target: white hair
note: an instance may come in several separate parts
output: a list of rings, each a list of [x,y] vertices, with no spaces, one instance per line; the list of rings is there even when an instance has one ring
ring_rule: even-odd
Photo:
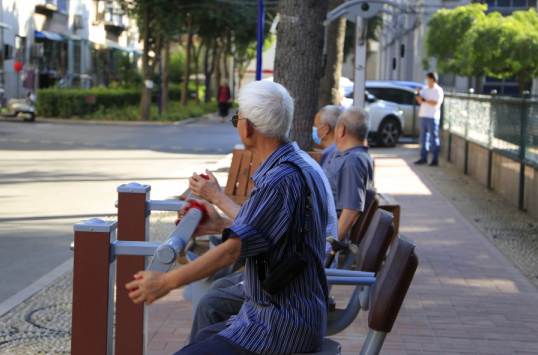
[[[339,116],[341,115],[342,111],[339,107],[332,105],[326,105],[328,106],[324,106],[321,110],[320,120],[322,125],[327,124],[329,125],[332,131],[335,127]]]
[[[337,126],[344,124],[346,128],[350,135],[354,137],[358,140],[364,142],[367,138],[370,126],[370,122],[369,115],[364,109],[357,107],[351,106],[353,107],[346,108],[338,118]]]
[[[280,141],[285,142],[289,140],[289,134],[293,118],[294,106],[294,102],[288,91],[280,84],[268,81],[254,81],[244,86],[240,91],[238,97],[238,105],[242,113],[242,117],[251,121],[259,133],[266,137]]]

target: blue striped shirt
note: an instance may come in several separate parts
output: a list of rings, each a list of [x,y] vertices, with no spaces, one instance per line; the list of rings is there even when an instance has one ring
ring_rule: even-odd
[[[295,150],[291,143],[285,143],[276,149],[263,163],[252,177],[256,187],[252,190],[250,199],[243,205],[230,229],[229,237],[241,237],[241,259],[246,259],[245,280],[245,301],[238,315],[231,318],[227,329],[218,334],[227,338],[256,354],[275,355],[315,351],[322,343],[326,328],[327,316],[328,289],[323,262],[325,251],[325,241],[327,218],[326,207],[327,203],[326,192],[322,178]],[[312,208],[308,231],[303,248],[303,255],[307,262],[307,267],[277,295],[269,296],[265,293],[258,278],[257,264],[254,257],[261,254],[266,254],[266,275],[269,275],[269,269],[276,261],[285,259],[295,252],[300,243],[300,231],[305,210],[305,182],[297,168],[285,161],[296,163],[306,175],[312,196]]]

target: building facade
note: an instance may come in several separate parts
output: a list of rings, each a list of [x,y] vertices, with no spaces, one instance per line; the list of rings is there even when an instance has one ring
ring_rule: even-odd
[[[5,98],[20,97],[27,91],[50,87],[71,87],[88,88],[101,85],[107,86],[117,78],[119,65],[126,60],[136,64],[137,57],[141,52],[139,48],[139,34],[135,21],[126,17],[123,13],[121,7],[116,1],[68,0],[0,0],[1,11],[0,16],[0,40],[2,49],[0,57],[0,84],[6,92]],[[23,70],[18,74],[14,69],[15,60],[23,63]]]
[[[427,23],[430,17],[441,8],[446,8],[450,9],[476,2],[488,4],[488,12],[497,11],[505,16],[519,10],[526,10],[532,7],[536,7],[536,0],[484,0],[480,1],[464,0],[395,0],[401,4],[404,10],[392,10],[394,14],[382,13],[384,28],[380,31],[379,40],[378,64],[376,76],[380,80],[398,80],[423,82],[426,72],[422,66],[423,54],[423,44],[427,28]],[[440,85],[444,87],[446,91],[467,92],[470,88],[482,88],[482,93],[489,93],[494,89],[499,94],[519,94],[517,81],[512,79],[476,78],[457,77],[452,74],[440,75]],[[436,63],[430,59],[430,69],[435,71]],[[482,81],[478,84],[476,80]]]

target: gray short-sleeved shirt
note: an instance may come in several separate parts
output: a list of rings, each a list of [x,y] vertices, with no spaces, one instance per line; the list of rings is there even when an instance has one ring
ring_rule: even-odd
[[[339,216],[343,209],[351,209],[363,212],[366,194],[366,190],[372,187],[373,183],[373,161],[369,155],[367,146],[355,146],[343,152],[336,152],[328,164],[324,169],[324,171],[329,181],[334,198],[336,209]]]

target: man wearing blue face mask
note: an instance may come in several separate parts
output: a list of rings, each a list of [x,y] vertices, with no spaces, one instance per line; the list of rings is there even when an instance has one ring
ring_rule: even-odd
[[[320,162],[321,167],[325,168],[334,154],[337,150],[335,143],[334,131],[338,118],[342,112],[342,110],[336,106],[331,105],[327,105],[318,112],[315,118],[313,130],[313,139],[315,143],[319,145],[324,149],[322,155]]]

